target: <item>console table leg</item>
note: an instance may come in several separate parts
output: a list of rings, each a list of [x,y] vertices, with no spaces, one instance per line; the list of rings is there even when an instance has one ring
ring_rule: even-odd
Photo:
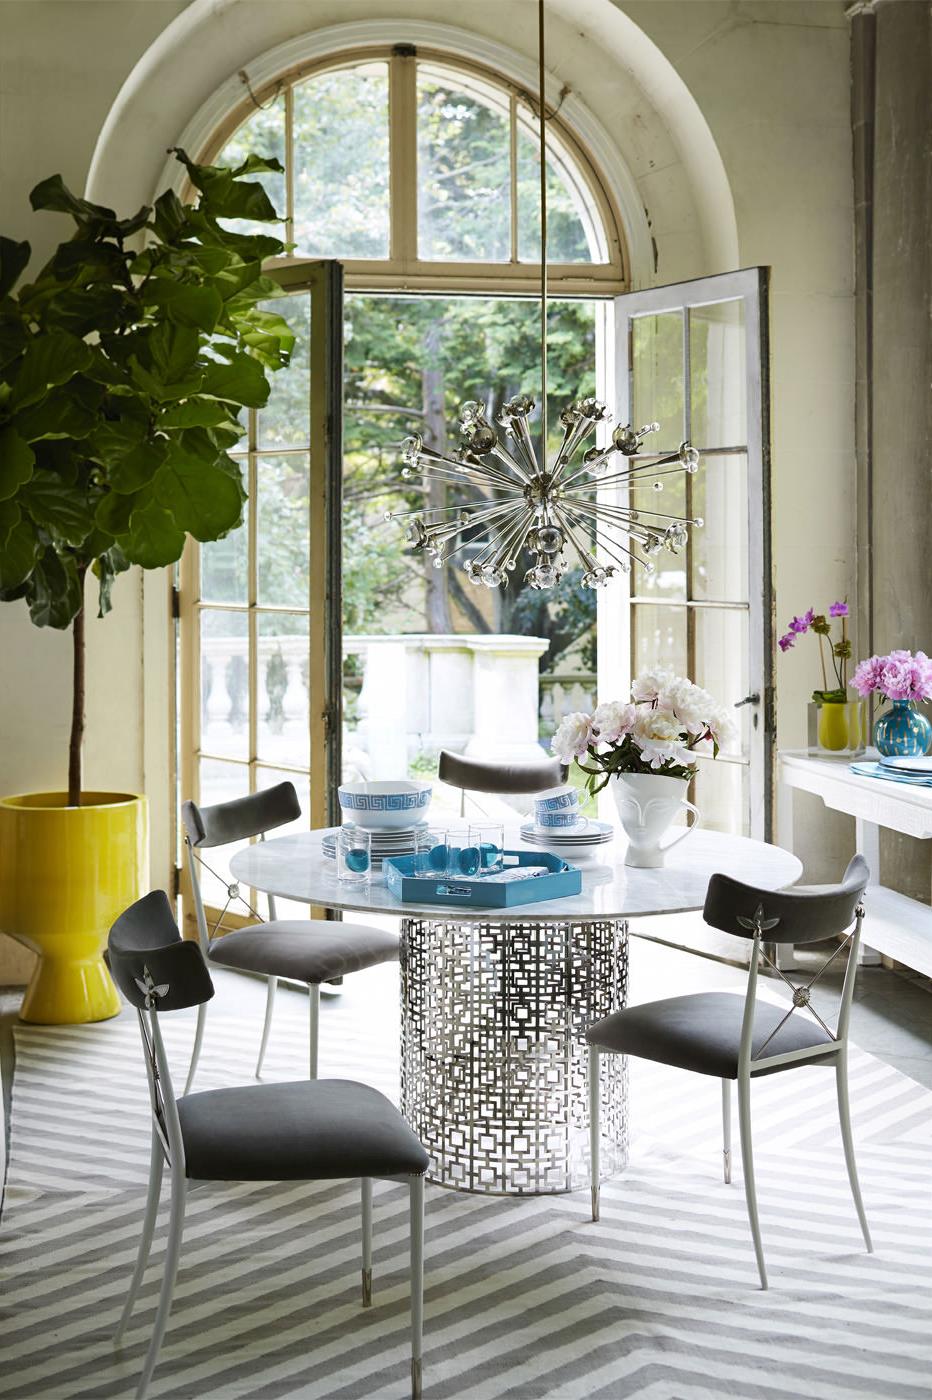
[[[866,860],[871,872],[871,884],[880,884],[880,829],[877,825],[862,818],[856,816],[856,849]],[[880,966],[882,961],[880,953],[861,942],[858,960],[859,965],[868,966]],[[867,896],[869,901],[870,886],[868,886]]]

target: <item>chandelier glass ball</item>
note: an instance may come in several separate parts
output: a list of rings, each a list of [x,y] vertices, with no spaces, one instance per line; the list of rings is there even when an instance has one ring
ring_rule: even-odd
[[[676,553],[686,544],[689,527],[700,528],[704,522],[641,507],[635,493],[664,490],[660,477],[672,472],[696,473],[700,453],[685,440],[675,451],[650,454],[642,450],[645,437],[660,429],[658,424],[615,426],[607,446],[579,449],[596,427],[611,422],[605,404],[592,397],[579,398],[560,413],[564,438],[551,464],[539,464],[528,425],[536,403],[529,395],[520,395],[505,402],[493,427],[482,404],[472,400],[460,406],[460,446],[448,456],[427,446],[417,433],[404,441],[402,479],[422,477],[477,492],[470,500],[408,512],[387,512],[386,520],[407,516],[406,539],[415,551],[427,553],[438,568],[454,555],[469,549],[472,553],[462,567],[468,580],[477,586],[503,587],[525,558],[524,584],[535,589],[552,589],[575,562],[582,568],[582,587],[599,589],[636,560],[650,574],[656,569],[650,559],[664,550]]]

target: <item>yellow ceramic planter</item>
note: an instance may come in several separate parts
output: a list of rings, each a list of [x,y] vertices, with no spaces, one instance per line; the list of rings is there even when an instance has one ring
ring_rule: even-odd
[[[148,818],[146,798],[130,794],[85,791],[81,808],[67,807],[64,793],[25,794],[0,799],[0,928],[40,955],[20,1013],[23,1020],[47,1024],[78,1023],[102,1020],[117,1014],[121,1003],[102,958],[109,929],[118,914],[148,889]]]

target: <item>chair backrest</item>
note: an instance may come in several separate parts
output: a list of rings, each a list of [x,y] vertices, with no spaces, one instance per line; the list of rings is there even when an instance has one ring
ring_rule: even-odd
[[[863,910],[863,895],[869,879],[869,869],[862,855],[854,855],[838,885],[799,887],[777,891],[761,890],[721,874],[711,877],[702,917],[714,928],[753,940],[738,1060],[739,1078],[761,1070],[787,1067],[829,1054],[846,1054],[846,1041],[857,968]],[[846,950],[848,959],[835,1031],[826,1023],[811,1002],[811,990],[827,968],[828,962],[804,983],[796,983],[770,958],[763,945],[773,942],[808,943],[844,934],[855,925],[829,956],[829,963]],[[785,1015],[763,1041],[754,1046],[757,980],[760,962],[765,961],[792,992],[792,1000]],[[779,1030],[797,1012],[811,1015],[828,1037],[825,1042],[789,1052],[780,1051]]]
[[[239,799],[202,808],[190,800],[182,803],[182,820],[186,831],[189,867],[198,933],[202,951],[206,957],[210,944],[210,938],[200,885],[196,850],[220,846],[257,836],[263,839],[265,833],[301,817],[301,808],[294,785],[288,780],[272,787]],[[227,902],[217,922],[219,927],[230,901],[237,901],[259,921],[261,917],[241,895],[238,882],[234,881],[227,886]],[[274,920],[276,916],[275,900],[268,895],[269,917]]]
[[[761,931],[764,941],[800,943],[819,941],[843,932],[850,927],[870,876],[869,868],[862,855],[854,855],[840,884],[834,885],[792,887],[777,891],[759,889],[722,874],[715,874],[710,881],[702,917],[710,926],[741,937],[753,937],[759,908],[764,926]]]
[[[212,980],[198,943],[182,940],[165,891],[158,890],[148,894],[128,908],[111,926],[106,957],[112,976],[123,995],[136,1009],[145,1057],[153,1130],[169,1163],[184,1173],[184,1146],[169,1066],[159,1023],[159,1013],[203,1004],[214,996]]]
[[[168,1011],[199,1005],[214,997],[214,988],[198,943],[182,940],[167,896],[163,890],[156,890],[131,905],[113,924],[108,938],[107,959],[114,980],[127,1001],[138,1010]]]
[[[439,756],[438,776],[441,781],[466,791],[505,795],[520,795],[540,792],[559,785],[564,781],[565,770],[557,758],[520,763],[503,764],[468,758],[442,750]]]
[[[182,820],[191,845],[206,848],[224,845],[259,835],[297,819],[302,812],[295,788],[291,782],[285,781],[271,788],[240,798],[202,808],[192,801],[185,801],[182,806]]]

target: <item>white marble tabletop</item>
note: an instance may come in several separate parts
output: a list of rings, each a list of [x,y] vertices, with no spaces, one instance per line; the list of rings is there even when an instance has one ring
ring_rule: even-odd
[[[338,881],[334,862],[322,856],[321,843],[325,830],[276,837],[250,846],[234,854],[229,868],[236,879],[266,893],[334,910],[455,919],[459,922],[520,921],[524,923],[569,918],[582,919],[623,918],[701,909],[711,875],[720,872],[761,888],[776,889],[796,882],[802,872],[801,862],[785,849],[749,839],[702,830],[675,846],[664,869],[647,870],[625,867],[623,842],[604,848],[603,863],[583,865],[581,895],[503,909],[449,907],[401,902],[389,893],[380,872],[374,872],[369,887],[346,888]],[[506,832],[506,848],[527,850],[516,829]]]

